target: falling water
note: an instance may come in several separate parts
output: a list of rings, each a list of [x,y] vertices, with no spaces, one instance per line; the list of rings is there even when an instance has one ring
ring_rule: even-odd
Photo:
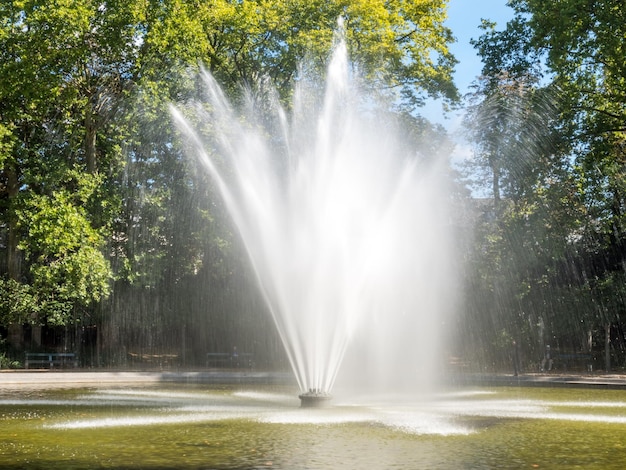
[[[389,384],[392,372],[405,376],[426,376],[438,365],[440,327],[444,322],[442,314],[450,305],[450,293],[442,292],[441,285],[450,286],[447,197],[441,194],[440,168],[426,167],[416,150],[408,147],[396,125],[376,114],[375,100],[360,92],[343,42],[338,41],[329,64],[324,88],[303,78],[295,89],[292,112],[287,113],[273,100],[271,107],[249,99],[247,109],[237,113],[208,72],[203,74],[209,102],[195,104],[193,119],[186,119],[180,109],[171,110],[178,124],[216,182],[243,241],[301,390],[331,391],[347,353],[351,358],[346,376],[367,375]],[[210,126],[215,139],[207,141],[191,122],[200,122],[203,130]]]

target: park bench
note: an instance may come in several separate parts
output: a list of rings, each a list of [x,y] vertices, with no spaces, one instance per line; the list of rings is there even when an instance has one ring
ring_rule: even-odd
[[[592,371],[593,356],[588,353],[558,353],[553,354],[554,366],[556,368],[564,370],[581,370]]]
[[[138,353],[128,352],[128,358],[131,364],[139,364],[143,366],[154,366],[162,368],[172,367],[178,364],[179,360],[179,354],[158,354]]]
[[[78,361],[75,353],[59,353],[55,352],[43,353],[37,353],[25,352],[25,369],[28,369],[34,366],[46,367],[52,369],[55,367],[78,367]]]
[[[254,367],[253,354],[249,353],[226,353],[212,352],[206,354],[206,367],[213,368],[250,368]]]

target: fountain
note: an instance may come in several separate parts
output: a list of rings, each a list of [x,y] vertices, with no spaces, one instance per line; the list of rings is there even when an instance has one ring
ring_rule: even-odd
[[[533,387],[512,387],[508,380],[497,387],[459,385],[433,394],[427,403],[411,391],[431,383],[443,352],[441,334],[453,299],[449,268],[454,255],[448,235],[448,214],[436,168],[423,165],[388,122],[377,121],[372,102],[348,86],[350,77],[345,47],[340,44],[335,52],[324,97],[318,103],[304,82],[297,92],[291,119],[277,107],[270,124],[282,131],[274,134],[257,125],[270,116],[245,113],[246,127],[207,74],[211,112],[202,122],[215,124],[216,146],[206,142],[177,109],[172,111],[219,186],[236,223],[282,339],[299,386],[302,409],[294,409],[293,386],[249,383],[201,385],[186,382],[184,372],[170,382],[164,373],[83,372],[3,373],[0,382],[0,449],[2,468],[181,468],[365,469],[371,468],[622,468],[626,435],[626,396],[622,379],[577,379],[567,387],[542,388],[550,383],[543,377],[526,382]],[[354,384],[363,394],[342,398],[336,385]],[[368,393],[378,384],[386,394]],[[332,390],[336,406],[321,408],[330,402]],[[227,159],[225,170],[215,157]]]
[[[332,399],[332,395],[328,392],[320,390],[311,389],[306,392],[299,395],[299,399],[301,400],[301,407],[306,408],[317,407],[321,407],[327,404]]]
[[[289,113],[280,107],[274,93],[268,92],[265,101],[248,95],[245,110],[236,111],[210,74],[203,72],[207,99],[182,109],[172,107],[172,114],[193,150],[212,176],[237,227],[300,388],[303,407],[326,404],[343,365],[342,376],[364,388],[379,384],[392,388],[409,381],[431,382],[441,354],[439,337],[452,296],[441,289],[452,282],[449,260],[453,257],[448,234],[449,220],[439,166],[427,164],[402,135],[402,130],[387,114],[378,114],[380,108],[373,96],[363,92],[358,76],[349,63],[345,41],[337,39],[324,83],[302,76],[294,92],[293,107]]]

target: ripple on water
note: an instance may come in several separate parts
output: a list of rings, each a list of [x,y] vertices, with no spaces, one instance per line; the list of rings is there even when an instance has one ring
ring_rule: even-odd
[[[58,429],[77,429],[177,424],[232,420],[246,420],[257,423],[296,425],[337,425],[347,423],[369,423],[383,426],[406,433],[421,435],[468,435],[477,431],[471,424],[474,418],[513,419],[541,419],[585,422],[626,424],[626,416],[594,413],[587,411],[591,409],[610,408],[625,408],[626,402],[588,401],[567,401],[561,402],[552,400],[495,398],[491,394],[471,393],[442,396],[433,402],[421,403],[369,403],[341,404],[320,409],[304,409],[294,406],[295,398],[287,394],[252,391],[237,391],[229,394],[181,393],[138,391],[103,390],[92,394],[65,400],[53,399],[0,400],[0,404],[63,406],[91,405],[110,406],[117,410],[116,416],[71,420],[47,424],[43,427]],[[126,415],[121,415],[129,404],[146,407],[145,411],[132,410]],[[564,407],[586,409],[580,413],[562,409]]]

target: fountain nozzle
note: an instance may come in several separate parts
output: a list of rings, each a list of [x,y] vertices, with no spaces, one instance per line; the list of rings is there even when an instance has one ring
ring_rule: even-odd
[[[310,388],[308,392],[303,393],[299,395],[301,402],[301,407],[306,408],[317,408],[327,406],[332,397],[330,393],[317,389]]]

